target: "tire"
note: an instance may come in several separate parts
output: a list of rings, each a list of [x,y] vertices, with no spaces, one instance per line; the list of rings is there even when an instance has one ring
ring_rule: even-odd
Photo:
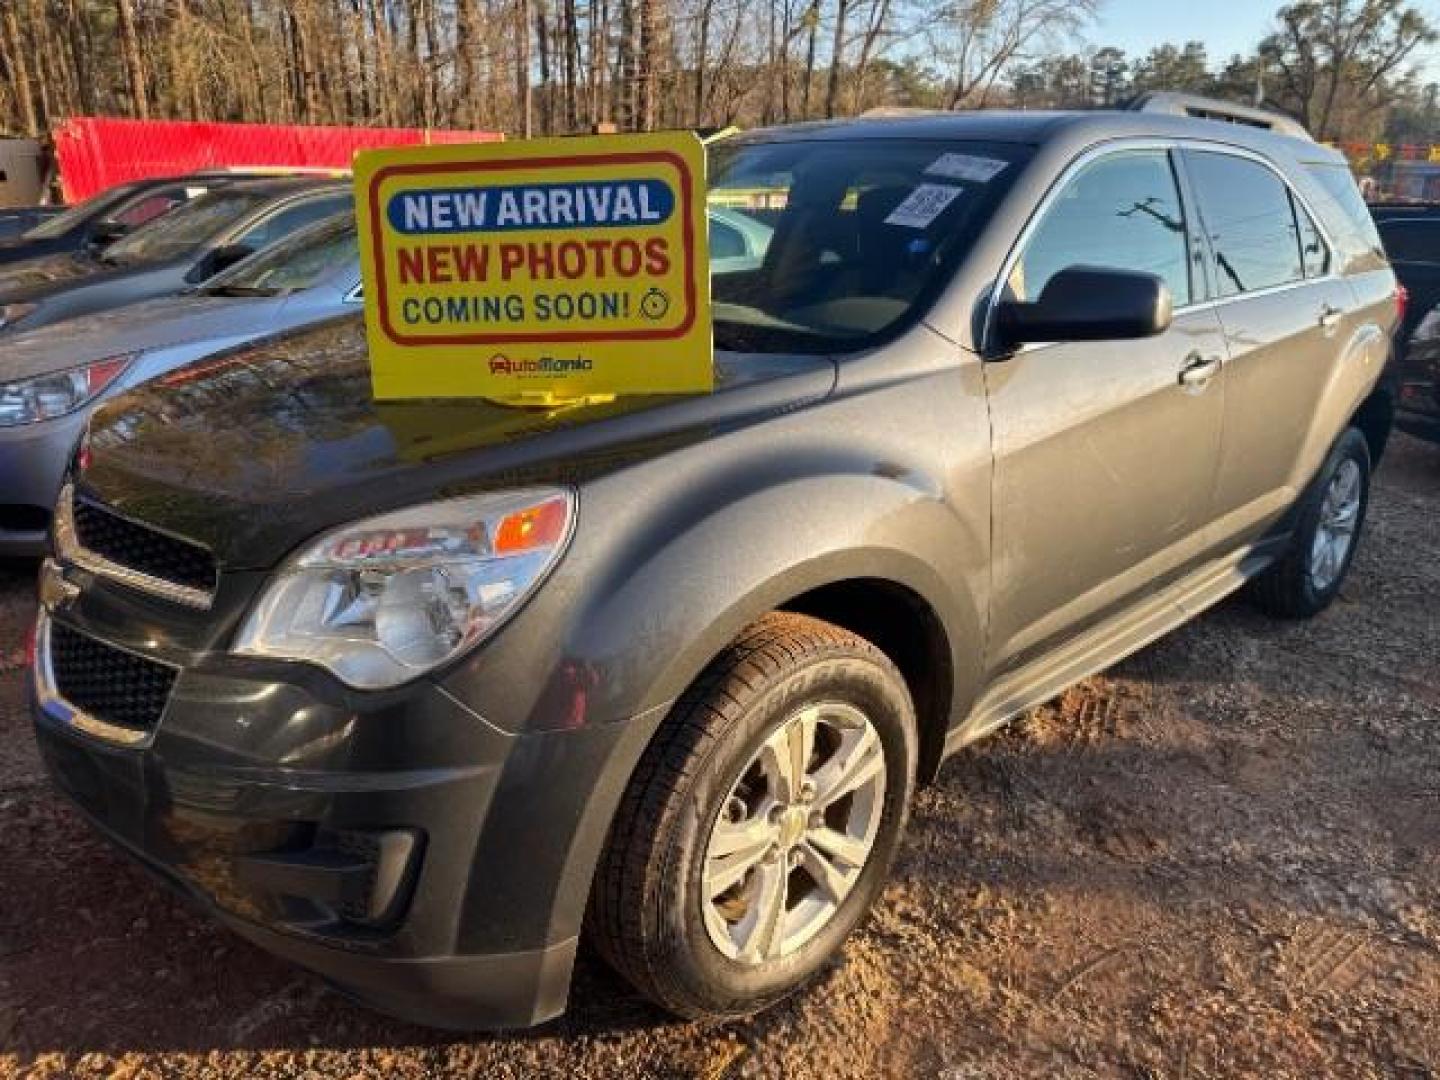
[[[902,834],[915,781],[917,744],[914,710],[905,683],[892,662],[869,642],[833,625],[802,615],[775,612],[752,626],[725,650],[682,697],[642,756],[613,823],[591,897],[588,930],[599,954],[644,995],[673,1013],[689,1018],[718,1019],[751,1015],[786,996],[818,974],[881,891]],[[758,835],[767,829],[766,851],[728,890],[710,897],[759,847],[722,854],[734,837]],[[788,786],[775,778],[795,772],[780,761],[796,739],[808,764],[796,803],[781,798]],[[832,854],[831,824],[848,843],[855,832],[871,837],[867,856]],[[845,773],[869,776],[862,787],[816,811]],[[820,887],[821,855],[832,870],[849,877],[848,893]],[[815,733],[806,754],[806,726]]]
[[[1272,616],[1289,619],[1309,619],[1326,610],[1338,594],[1346,578],[1359,543],[1369,502],[1371,462],[1367,440],[1358,429],[1351,427],[1340,436],[1300,504],[1294,536],[1286,554],[1251,583],[1250,594],[1257,606]],[[1332,501],[1337,484],[1352,476],[1356,485],[1348,542],[1341,554],[1322,560],[1316,540],[1329,521],[1335,522],[1338,504]]]

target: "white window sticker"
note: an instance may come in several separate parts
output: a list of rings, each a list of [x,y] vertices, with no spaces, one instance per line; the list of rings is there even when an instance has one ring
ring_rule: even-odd
[[[963,189],[951,186],[925,183],[917,186],[890,214],[885,220],[885,224],[921,229],[928,227],[962,193]]]
[[[926,173],[981,184],[988,183],[1007,168],[1008,163],[1004,161],[955,153],[945,153],[925,169]]]

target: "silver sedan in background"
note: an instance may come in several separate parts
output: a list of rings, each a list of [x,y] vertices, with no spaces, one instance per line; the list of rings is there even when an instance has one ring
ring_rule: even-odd
[[[360,309],[360,273],[354,216],[345,213],[314,225],[257,253],[194,291],[135,304],[15,334],[0,344],[0,556],[41,555],[47,547],[50,516],[66,467],[93,409],[108,396],[223,350]]]

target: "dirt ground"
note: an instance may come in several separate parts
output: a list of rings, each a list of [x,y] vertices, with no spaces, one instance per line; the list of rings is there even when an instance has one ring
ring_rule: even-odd
[[[43,780],[23,708],[21,675],[32,566],[0,567],[0,1075],[47,1076],[353,1077],[387,1075],[754,1077],[922,1076],[946,1080],[1046,1076],[1440,1077],[1440,450],[1401,438],[1381,474],[1368,536],[1340,603],[1311,625],[1274,624],[1236,600],[947,764],[939,785],[921,795],[892,885],[841,961],[809,992],[752,1021],[711,1028],[669,1020],[641,1002],[594,960],[582,960],[568,1017],[532,1033],[494,1037],[451,1036],[380,1019],[201,919],[94,836]]]

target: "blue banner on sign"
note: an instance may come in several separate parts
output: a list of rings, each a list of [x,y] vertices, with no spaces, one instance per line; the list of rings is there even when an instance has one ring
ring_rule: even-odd
[[[670,186],[659,180],[642,179],[482,187],[462,187],[400,191],[391,196],[385,209],[390,226],[401,234],[420,235],[528,230],[584,229],[652,226],[667,221],[674,211],[674,197]]]

